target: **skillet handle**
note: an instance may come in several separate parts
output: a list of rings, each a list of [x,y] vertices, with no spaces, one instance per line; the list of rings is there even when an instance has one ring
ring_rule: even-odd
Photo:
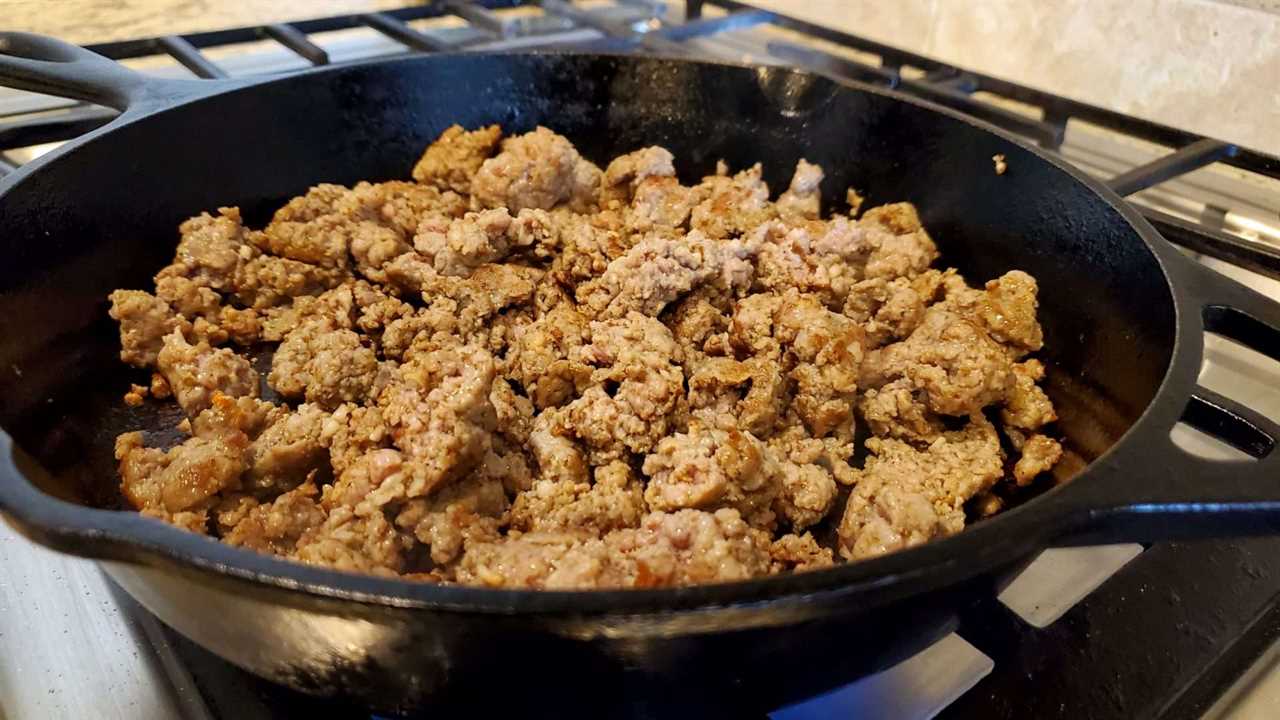
[[[1078,492],[1072,491],[1071,528],[1055,544],[1078,544],[1280,534],[1280,424],[1243,403],[1210,390],[1194,380],[1202,361],[1202,331],[1217,333],[1274,360],[1280,360],[1280,304],[1176,252],[1171,263],[1180,292],[1187,337],[1195,352],[1183,365],[1183,378],[1170,377],[1169,400],[1153,408],[1118,453],[1105,454],[1096,464],[1107,466],[1084,477]],[[1168,433],[1178,419],[1250,455],[1251,459],[1231,461],[1211,460],[1188,453],[1175,444]]]
[[[9,87],[95,103],[123,111],[145,97],[156,93],[173,94],[173,90],[199,84],[193,81],[163,79],[146,76],[87,49],[46,36],[22,32],[0,31],[0,85]]]

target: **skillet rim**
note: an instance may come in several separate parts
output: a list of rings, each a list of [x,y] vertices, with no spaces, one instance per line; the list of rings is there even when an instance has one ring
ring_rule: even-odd
[[[191,82],[192,92],[183,98],[146,98],[127,108],[117,119],[24,166],[0,182],[0,208],[6,195],[28,178],[80,146],[110,135],[116,128],[197,103],[221,99],[241,91],[323,75],[463,59],[566,57],[708,66],[755,72],[762,70],[823,79],[845,90],[873,94],[967,124],[1021,149],[1070,177],[1114,210],[1159,265],[1174,312],[1173,343],[1165,371],[1151,400],[1115,443],[1070,481],[949,537],[886,555],[818,570],[733,582],[655,589],[561,590],[515,590],[407,581],[307,565],[235,547],[147,518],[136,512],[94,508],[61,500],[39,490],[11,460],[16,447],[7,432],[0,428],[0,510],[24,534],[64,552],[172,571],[211,572],[223,579],[243,581],[264,592],[286,593],[299,601],[306,598],[355,602],[371,606],[502,615],[647,615],[656,613],[712,611],[729,607],[805,605],[912,585],[905,595],[963,580],[1037,552],[1072,521],[1065,511],[1053,512],[1054,505],[1070,507],[1070,488],[1104,469],[1168,404],[1169,385],[1186,370],[1181,348],[1189,340],[1182,322],[1184,299],[1175,279],[1175,251],[1139,213],[1103,183],[998,126],[898,91],[798,68],[656,54],[537,50],[488,53],[453,52],[378,59],[309,69],[281,76]]]

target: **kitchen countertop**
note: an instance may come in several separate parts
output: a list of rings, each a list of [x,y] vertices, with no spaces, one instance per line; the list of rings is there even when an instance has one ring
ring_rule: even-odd
[[[390,9],[415,4],[412,0],[48,0],[0,0],[0,16],[5,19],[6,29],[53,35],[68,41],[82,44],[179,33],[186,33],[249,25]]]
[[[867,0],[748,0],[759,6],[783,12],[963,67],[1096,105],[1280,155],[1280,0],[1165,0],[1041,2],[1034,0],[976,0],[968,3],[943,0],[896,0],[890,3]]]

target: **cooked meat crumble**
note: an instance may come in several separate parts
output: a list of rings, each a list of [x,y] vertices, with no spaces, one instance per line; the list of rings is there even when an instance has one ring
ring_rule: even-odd
[[[174,261],[156,274],[154,289],[112,292],[110,314],[120,324],[121,360],[149,373],[124,394],[124,402],[141,409],[172,399],[184,412],[184,442],[159,448],[141,432],[122,433],[115,443],[123,496],[144,514],[240,547],[343,570],[494,587],[549,588],[651,587],[728,581],[816,569],[902,549],[953,533],[1002,507],[1002,490],[1032,483],[1061,459],[1053,405],[1044,390],[1036,279],[1017,269],[975,288],[952,270],[933,267],[939,250],[908,202],[867,208],[850,189],[850,214],[822,216],[824,169],[801,158],[785,191],[772,196],[759,164],[734,173],[723,163],[693,186],[682,184],[666,148],[644,147],[597,167],[549,128],[508,137],[495,125],[469,130],[453,125],[425,150],[408,181],[316,186],[281,207],[261,231],[246,227],[236,207],[201,214],[181,224]]]

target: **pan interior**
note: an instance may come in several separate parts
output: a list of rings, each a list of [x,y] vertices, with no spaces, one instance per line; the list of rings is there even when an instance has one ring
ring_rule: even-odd
[[[1050,392],[1060,412],[1059,428],[1072,452],[1060,471],[1064,480],[1112,444],[1152,400],[1172,355],[1175,313],[1168,283],[1149,247],[1109,204],[1061,170],[1007,141],[955,118],[800,73],[647,59],[592,56],[515,55],[424,58],[326,70],[207,98],[118,128],[41,168],[0,197],[4,260],[0,270],[0,425],[50,472],[39,481],[46,492],[87,504],[112,507],[119,504],[112,445],[117,433],[138,429],[173,431],[177,409],[127,408],[120,399],[130,383],[147,377],[117,360],[118,343],[105,298],[115,288],[148,288],[151,275],[171,258],[182,219],[224,205],[239,205],[254,226],[264,223],[272,209],[316,183],[405,178],[421,150],[451,123],[471,127],[496,122],[512,133],[544,125],[569,137],[588,158],[598,162],[655,143],[673,151],[682,180],[694,182],[723,158],[734,169],[759,161],[775,194],[785,188],[798,157],[825,168],[824,208],[843,210],[846,187],[859,189],[869,206],[903,199],[916,203],[947,264],[958,267],[974,285],[1016,268],[1038,278]],[[997,176],[991,160],[1005,154],[1008,172]]]

